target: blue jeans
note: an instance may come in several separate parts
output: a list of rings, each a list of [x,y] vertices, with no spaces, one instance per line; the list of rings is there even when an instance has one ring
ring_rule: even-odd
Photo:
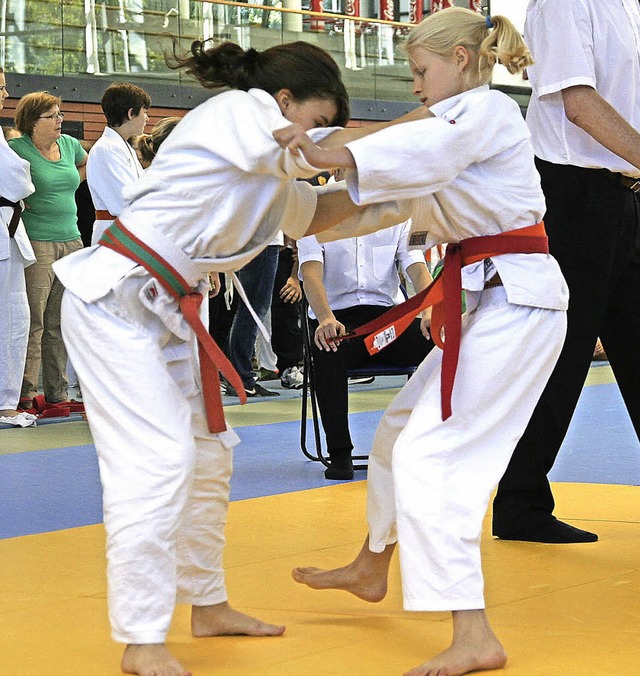
[[[269,309],[271,302],[280,249],[279,245],[269,245],[257,256],[236,273],[246,293],[249,302],[260,319],[264,319]],[[258,327],[242,299],[238,299],[238,306],[231,327],[227,344],[227,355],[240,376],[245,387],[251,390],[255,384],[252,360],[258,331]]]

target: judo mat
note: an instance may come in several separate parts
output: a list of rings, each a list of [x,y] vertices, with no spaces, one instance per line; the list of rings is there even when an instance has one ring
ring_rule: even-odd
[[[280,676],[297,675],[400,674],[448,646],[452,629],[449,613],[405,613],[402,608],[397,558],[393,560],[388,597],[379,604],[367,604],[343,592],[310,590],[291,581],[290,569],[300,564],[334,568],[354,558],[365,536],[366,482],[326,483],[320,466],[303,458],[299,448],[299,398],[228,407],[227,414],[243,440],[236,453],[225,557],[230,601],[237,609],[288,627],[284,636],[276,638],[224,637],[194,640],[189,634],[189,609],[179,605],[168,640],[171,650],[195,676],[252,674]],[[558,517],[600,534],[599,543],[576,545],[547,545],[494,540],[490,534],[490,514],[486,517],[483,549],[488,615],[510,658],[504,672],[520,676],[544,674],[636,676],[640,668],[640,450],[608,366],[593,367],[553,476]],[[110,640],[106,607],[105,566],[97,462],[85,422],[69,422],[34,429],[0,430],[0,674],[28,676],[118,675],[121,647]],[[380,389],[352,393],[351,429],[359,451],[366,451],[381,412],[396,390]]]

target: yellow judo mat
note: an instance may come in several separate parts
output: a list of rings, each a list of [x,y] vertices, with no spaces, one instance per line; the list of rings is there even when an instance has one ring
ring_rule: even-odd
[[[269,621],[288,625],[284,636],[276,638],[227,637],[195,640],[189,634],[189,608],[179,606],[168,641],[174,654],[197,676],[257,674],[267,676],[398,675],[447,647],[452,632],[448,613],[405,613],[402,609],[398,566],[394,560],[388,597],[374,606],[342,592],[310,590],[291,581],[290,569],[297,565],[337,566],[347,562],[360,548],[364,535],[365,481],[231,503],[226,560],[230,601],[235,607]],[[640,525],[637,521],[640,487],[614,485],[554,484],[558,517],[600,534],[599,543],[579,545],[544,545],[493,540],[489,533],[489,518],[485,519],[484,559],[489,617],[510,658],[504,673],[516,675],[636,676],[640,670]],[[90,526],[0,541],[0,674],[8,676],[117,676],[122,648],[110,641],[107,617],[102,526]]]

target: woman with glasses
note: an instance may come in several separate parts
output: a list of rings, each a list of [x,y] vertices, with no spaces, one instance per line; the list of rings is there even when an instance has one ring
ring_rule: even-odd
[[[66,373],[67,356],[60,330],[60,305],[63,289],[52,269],[52,264],[57,260],[81,248],[82,244],[77,224],[75,193],[81,179],[78,169],[86,164],[87,157],[78,140],[61,132],[63,115],[60,109],[60,99],[46,92],[35,92],[24,96],[17,105],[14,123],[23,136],[10,141],[10,147],[21,157],[29,162],[35,192],[25,199],[24,223],[37,259],[36,263],[25,270],[26,283],[31,317],[27,354],[20,401],[21,409],[28,410],[34,407],[41,364],[44,393],[44,403],[40,399],[35,403],[37,409],[46,416],[67,415],[72,408],[77,409],[80,405],[68,402],[68,385]]]

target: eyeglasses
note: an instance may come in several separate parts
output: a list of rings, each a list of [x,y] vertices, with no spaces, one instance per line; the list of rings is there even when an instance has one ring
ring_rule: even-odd
[[[63,112],[59,112],[50,115],[44,116],[40,116],[39,119],[60,119],[60,120],[64,119],[64,114]]]

